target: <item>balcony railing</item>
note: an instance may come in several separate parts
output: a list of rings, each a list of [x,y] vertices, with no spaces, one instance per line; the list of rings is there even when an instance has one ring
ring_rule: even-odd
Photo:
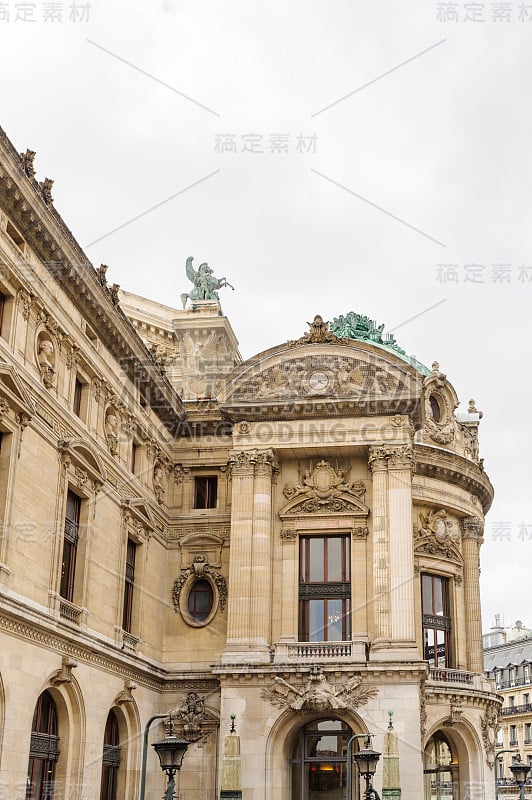
[[[512,706],[508,706],[501,709],[500,714],[503,715],[507,715],[521,713],[532,712],[532,703],[527,703],[525,704],[516,705]]]
[[[74,624],[79,625],[81,616],[81,609],[76,606],[62,597],[59,601],[59,606],[60,616],[65,619]]]
[[[511,680],[496,680],[496,689],[502,689],[513,688],[526,685],[532,685],[532,679],[529,675],[529,677],[517,677]],[[490,677],[495,677],[492,672]]]
[[[122,630],[122,636],[123,646],[124,650],[135,653],[137,649],[139,643],[139,639],[128,632]]]
[[[288,654],[289,658],[306,659],[338,659],[351,657],[352,647],[350,642],[338,642],[310,643],[306,642],[288,646]]]
[[[469,672],[455,670],[451,669],[435,668],[430,668],[430,679],[434,681],[453,683],[458,683],[472,686],[474,682],[474,674]]]

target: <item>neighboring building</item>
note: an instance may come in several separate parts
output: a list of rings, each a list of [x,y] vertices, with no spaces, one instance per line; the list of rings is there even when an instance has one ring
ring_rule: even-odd
[[[191,742],[181,772],[180,800],[212,800],[220,796],[224,742],[234,714],[241,743],[242,800],[341,800],[346,797],[346,743],[352,734],[373,733],[373,747],[382,751],[390,710],[394,712],[394,771],[408,800],[493,798],[494,741],[500,701],[483,673],[478,552],[493,491],[478,454],[479,413],[471,400],[467,413],[456,416],[457,394],[436,363],[430,371],[408,356],[368,318],[351,313],[334,321],[331,331],[319,316],[298,340],[272,344],[272,348],[242,363],[231,327],[215,300],[192,297],[193,308],[179,311],[123,292],[107,282],[106,267],[94,269],[53,207],[50,180],[35,181],[31,151],[21,157],[0,130],[0,513],[0,778],[5,795],[30,800],[132,800],[139,796],[143,730],[151,716],[171,712],[179,734]],[[149,752],[146,797],[161,796],[165,778]],[[210,270],[187,263],[187,273],[217,286]],[[382,788],[382,761],[374,783]],[[165,733],[157,723],[151,739]]]
[[[495,685],[497,691],[504,699],[503,706],[500,712],[500,728],[495,749],[515,749],[515,754],[504,752],[498,760],[498,778],[505,782],[511,780],[510,765],[517,755],[532,766],[532,631],[519,620],[512,626],[505,627],[501,622],[500,615],[496,615],[495,622],[489,633],[484,634],[484,665],[487,676]],[[527,783],[532,783],[531,771]]]

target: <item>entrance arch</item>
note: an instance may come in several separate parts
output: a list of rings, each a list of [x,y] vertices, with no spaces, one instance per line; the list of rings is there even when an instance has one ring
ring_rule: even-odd
[[[459,794],[459,764],[456,749],[448,738],[440,731],[436,731],[427,742],[424,753],[424,800],[458,800]]]
[[[347,796],[347,744],[353,732],[350,726],[344,721],[334,718],[312,720],[300,728],[292,749],[291,760],[291,800],[344,800]]]

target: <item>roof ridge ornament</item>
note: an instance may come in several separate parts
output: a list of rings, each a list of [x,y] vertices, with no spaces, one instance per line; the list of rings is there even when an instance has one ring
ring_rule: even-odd
[[[351,339],[370,342],[386,349],[396,354],[424,375],[430,375],[430,370],[413,356],[408,356],[405,350],[399,346],[393,333],[384,333],[384,324],[377,325],[375,321],[368,317],[349,310],[345,316],[341,315],[328,324],[330,332],[342,339]]]
[[[315,315],[313,322],[306,322],[309,326],[310,330],[297,340],[288,344],[292,345],[305,344],[326,343],[347,344],[347,338],[343,338],[338,336],[329,329],[330,323],[323,320],[322,316]]]

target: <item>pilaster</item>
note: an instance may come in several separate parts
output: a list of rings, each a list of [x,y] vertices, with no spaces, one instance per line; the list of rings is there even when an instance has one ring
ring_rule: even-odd
[[[374,631],[373,648],[388,648],[391,637],[390,586],[389,559],[388,506],[388,478],[386,454],[386,447],[370,447],[368,463],[373,476],[373,591]]]
[[[387,447],[388,475],[388,500],[390,543],[390,572],[392,635],[394,646],[415,647],[415,627],[413,553],[412,530],[412,475],[414,463],[414,456],[412,446]]]
[[[252,632],[251,617],[252,533],[253,529],[254,483],[254,469],[257,457],[257,451],[230,451],[228,464],[232,472],[232,518],[230,542],[229,584],[228,609],[228,621],[226,647],[222,656],[222,663],[244,662],[249,659]]]
[[[261,653],[264,660],[269,662],[271,619],[271,591],[272,545],[271,539],[272,523],[272,481],[273,471],[278,469],[272,449],[256,452],[255,474],[253,500],[253,528],[251,585],[252,589],[251,600],[251,631],[252,647],[257,654]]]
[[[471,672],[483,673],[482,631],[479,577],[480,568],[479,563],[479,556],[480,546],[483,541],[483,524],[480,518],[472,516],[463,518],[461,522],[463,545],[464,569],[464,595],[466,627],[467,649],[469,656],[469,662],[468,667]]]

